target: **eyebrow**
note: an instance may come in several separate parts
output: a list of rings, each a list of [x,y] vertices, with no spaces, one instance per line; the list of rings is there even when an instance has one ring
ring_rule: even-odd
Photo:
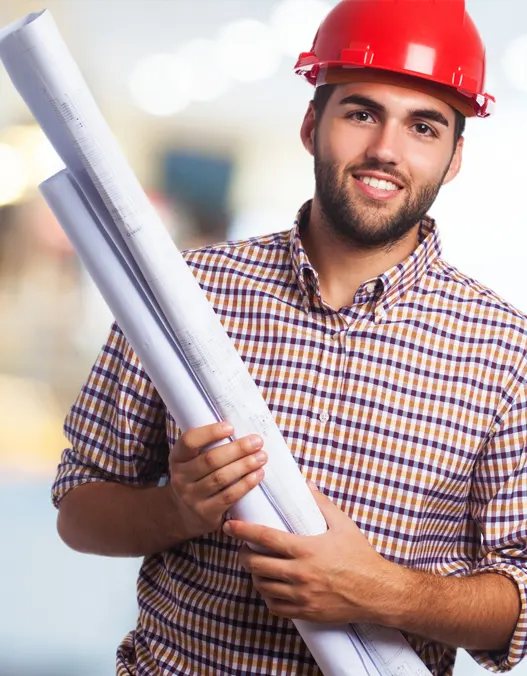
[[[366,107],[381,113],[386,113],[386,107],[380,103],[366,96],[357,94],[352,94],[342,99],[339,105],[349,105],[353,104]],[[425,109],[411,109],[407,111],[409,117],[417,117],[438,123],[448,128],[449,126],[449,122],[442,113],[435,109],[423,108]]]

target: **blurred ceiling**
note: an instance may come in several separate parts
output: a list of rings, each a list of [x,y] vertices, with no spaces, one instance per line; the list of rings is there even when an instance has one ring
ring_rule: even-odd
[[[138,61],[150,55],[162,52],[172,52],[193,39],[216,39],[220,29],[231,22],[246,18],[267,22],[280,0],[48,0],[45,5],[42,0],[0,0],[0,26],[46,7],[50,9],[72,53],[82,69],[95,96],[111,124],[159,124],[168,131],[177,127],[200,127],[237,135],[247,130],[272,129],[276,132],[299,124],[311,92],[310,87],[292,73],[293,57],[283,55],[278,72],[271,78],[248,83],[237,83],[227,92],[212,102],[196,102],[170,118],[154,118],[134,107],[129,88],[130,76]],[[508,82],[502,61],[506,50],[513,40],[527,34],[527,2],[523,0],[467,0],[467,5],[487,44],[489,61],[489,79],[487,89],[498,96],[502,106],[511,100],[527,100],[527,91],[518,91]],[[27,120],[28,113],[2,70],[0,76],[0,125]],[[527,46],[524,62],[520,67],[522,79],[527,82]],[[329,6],[335,5],[337,0],[325,0]]]

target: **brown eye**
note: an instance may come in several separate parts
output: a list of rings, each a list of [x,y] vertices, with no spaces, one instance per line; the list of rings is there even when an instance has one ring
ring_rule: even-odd
[[[372,117],[369,112],[363,111],[354,111],[356,112],[349,113],[346,117],[350,118],[348,119],[353,119],[359,122],[368,122]]]
[[[418,134],[424,136],[435,136],[434,132],[431,127],[423,123],[418,123],[414,126]]]

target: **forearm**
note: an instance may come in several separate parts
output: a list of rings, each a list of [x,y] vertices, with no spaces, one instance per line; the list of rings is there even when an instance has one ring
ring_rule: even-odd
[[[517,622],[520,610],[520,598],[516,584],[507,577],[497,574],[487,574],[464,578],[444,577],[407,569],[393,564],[393,576],[382,623],[436,641],[458,647],[477,650],[505,650],[508,646]]]
[[[58,532],[65,543],[72,548],[81,552],[109,556],[144,556],[168,549],[187,539],[184,530],[184,525],[178,517],[169,487],[132,487],[110,482],[95,482],[82,485],[70,491],[60,503],[58,521]]]

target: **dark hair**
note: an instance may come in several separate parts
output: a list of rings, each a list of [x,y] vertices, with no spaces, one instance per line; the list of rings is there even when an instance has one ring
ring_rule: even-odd
[[[331,96],[337,85],[333,84],[326,84],[316,88],[313,98],[313,103],[316,115],[316,125],[318,125],[326,106]],[[465,130],[466,122],[466,118],[463,114],[454,109],[455,115],[454,144],[454,148],[456,147],[458,142]]]

